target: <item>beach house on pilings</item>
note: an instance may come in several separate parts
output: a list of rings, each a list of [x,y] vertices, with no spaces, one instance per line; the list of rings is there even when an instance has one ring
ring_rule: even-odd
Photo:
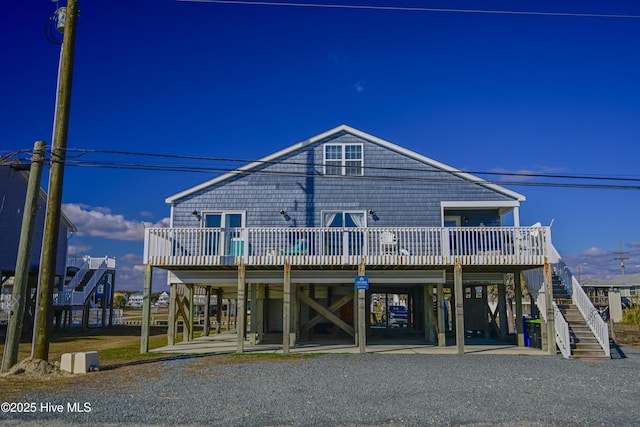
[[[408,328],[427,345],[447,345],[447,335],[463,353],[466,330],[481,336],[508,339],[508,317],[522,316],[522,272],[543,269],[546,259],[558,259],[551,243],[551,229],[543,226],[524,227],[520,225],[520,206],[526,196],[346,125],[342,125],[166,198],[171,208],[171,227],[146,229],[144,258],[147,267],[147,292],[151,292],[150,279],[153,268],[167,269],[170,286],[169,344],[174,343],[178,321],[185,326],[184,339],[194,338],[193,294],[217,295],[219,299],[236,300],[237,352],[244,352],[245,340],[253,344],[276,337],[285,352],[298,343],[333,338],[358,343],[359,338],[373,344],[380,332],[371,320],[372,295],[404,294],[408,313]],[[360,302],[353,284],[356,276],[368,276],[368,286],[364,302]],[[506,282],[515,283],[515,309],[507,316]],[[522,321],[511,322],[514,342],[524,345]],[[488,304],[488,288],[499,298],[494,312]],[[541,288],[542,283],[527,283],[528,295]],[[365,311],[366,321],[358,322],[358,311]],[[209,330],[208,319],[203,327],[206,334]],[[386,336],[400,331],[385,330]]]

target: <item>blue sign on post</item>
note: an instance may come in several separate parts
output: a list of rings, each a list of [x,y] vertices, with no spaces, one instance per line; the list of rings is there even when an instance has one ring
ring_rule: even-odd
[[[369,288],[368,276],[355,276],[355,289],[358,290],[368,290]]]

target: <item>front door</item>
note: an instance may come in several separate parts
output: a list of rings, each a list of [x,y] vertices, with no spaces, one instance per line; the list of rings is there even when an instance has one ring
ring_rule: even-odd
[[[207,236],[205,240],[205,254],[210,255],[226,255],[239,256],[244,255],[244,243],[241,235],[241,231],[244,226],[244,212],[211,212],[207,213],[203,213],[204,228],[215,228]]]
[[[364,249],[365,240],[362,232],[355,230],[345,230],[351,228],[357,228],[361,229],[366,227],[366,215],[364,211],[324,211],[322,215],[323,227],[334,228],[340,228],[344,231],[329,232],[325,238],[325,243],[327,254],[332,255],[360,255],[365,252]]]

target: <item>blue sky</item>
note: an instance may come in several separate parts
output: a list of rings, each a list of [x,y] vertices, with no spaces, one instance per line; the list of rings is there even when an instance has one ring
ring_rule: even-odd
[[[631,15],[637,18],[619,18],[283,7],[156,0],[107,1],[80,0],[68,148],[256,159],[343,123],[467,171],[531,172],[640,179],[640,18],[640,2],[634,1],[368,1],[339,3],[416,7]],[[64,210],[81,231],[70,240],[75,253],[118,257],[118,288],[142,288],[142,223],[163,225],[170,212],[164,198],[210,178],[212,174],[75,167],[65,169]],[[640,271],[640,236],[637,219],[640,203],[639,190],[605,190],[508,185],[528,197],[521,210],[522,225],[553,222],[553,242],[571,267],[583,262],[582,277],[605,277],[620,273],[613,254],[622,240],[628,274]],[[0,153],[32,147],[35,140],[51,141],[59,47],[46,41],[42,30],[57,4],[47,0],[26,0],[5,5],[0,21],[1,70],[0,89]],[[87,153],[81,160],[147,162],[151,159]]]

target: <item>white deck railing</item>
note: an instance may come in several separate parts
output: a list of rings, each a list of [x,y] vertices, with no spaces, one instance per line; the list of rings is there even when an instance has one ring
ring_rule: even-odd
[[[242,260],[247,265],[265,266],[283,265],[286,259],[291,265],[358,265],[363,259],[367,265],[452,265],[457,258],[464,265],[542,265],[551,248],[550,228],[546,227],[438,227],[406,228],[234,228],[230,229],[210,228],[146,228],[145,234],[144,262],[159,266],[201,266],[234,265]]]

